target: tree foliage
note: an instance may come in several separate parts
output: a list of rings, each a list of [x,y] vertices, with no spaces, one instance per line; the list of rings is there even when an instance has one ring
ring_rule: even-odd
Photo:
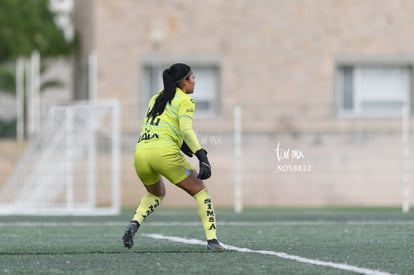
[[[0,0],[0,62],[7,60],[14,59],[21,56],[29,57],[33,50],[38,50],[42,56],[51,56],[67,55],[71,53],[74,47],[74,42],[69,42],[65,40],[63,33],[54,22],[54,15],[48,8],[48,0]]]

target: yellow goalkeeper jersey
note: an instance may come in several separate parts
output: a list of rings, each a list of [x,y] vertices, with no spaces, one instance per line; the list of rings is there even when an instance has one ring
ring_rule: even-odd
[[[137,149],[152,149],[156,148],[158,149],[169,148],[179,150],[184,140],[193,153],[202,148],[201,147],[192,126],[193,115],[195,110],[195,104],[193,99],[188,95],[183,92],[180,88],[176,88],[176,93],[171,103],[167,103],[163,113],[155,118],[146,117],[138,140]],[[159,93],[158,93],[152,97],[148,105],[148,111],[151,110]]]

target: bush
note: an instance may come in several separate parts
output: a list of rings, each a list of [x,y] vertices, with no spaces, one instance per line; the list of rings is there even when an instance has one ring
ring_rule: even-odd
[[[16,136],[16,132],[17,122],[16,120],[8,121],[1,121],[0,119],[0,138],[15,138]]]

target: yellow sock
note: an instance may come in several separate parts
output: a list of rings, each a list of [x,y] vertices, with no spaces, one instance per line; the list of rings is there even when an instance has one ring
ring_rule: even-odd
[[[147,192],[142,198],[137,208],[134,216],[132,220],[136,221],[140,224],[142,224],[146,217],[150,215],[160,204],[163,198],[163,197],[156,196],[151,193]]]
[[[212,200],[207,190],[208,189],[204,189],[193,196],[196,201],[197,207],[197,211],[203,225],[204,230],[205,234],[207,240],[217,239],[216,232],[216,222],[214,209]]]

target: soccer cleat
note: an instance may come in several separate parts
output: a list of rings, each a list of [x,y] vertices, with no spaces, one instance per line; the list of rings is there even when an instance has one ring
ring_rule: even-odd
[[[139,227],[139,223],[136,221],[131,221],[127,227],[122,239],[124,246],[128,248],[132,248],[133,244],[133,238]]]
[[[213,251],[224,251],[225,249],[218,241],[217,239],[211,239],[213,240],[208,240],[207,243],[207,249]]]

